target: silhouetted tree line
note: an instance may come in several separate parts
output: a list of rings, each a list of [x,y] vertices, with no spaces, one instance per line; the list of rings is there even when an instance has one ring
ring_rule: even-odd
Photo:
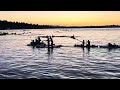
[[[105,25],[103,26],[69,26],[69,28],[120,28],[120,25]]]
[[[30,24],[22,22],[13,22],[5,20],[1,21],[3,20],[0,20],[0,30],[9,29],[39,29],[52,28],[109,28],[120,27],[119,25],[113,25],[99,26],[60,26],[46,25],[42,25],[34,24]]]
[[[37,29],[50,28],[55,28],[59,26],[46,25],[30,24],[22,22],[10,22],[9,20],[9,22],[5,20],[1,21],[0,19],[0,28],[1,30],[8,29]]]

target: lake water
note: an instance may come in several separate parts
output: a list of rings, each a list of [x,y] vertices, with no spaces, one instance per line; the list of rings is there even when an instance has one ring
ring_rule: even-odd
[[[120,45],[120,28],[81,28],[73,29],[69,28],[71,29],[41,29],[11,30],[4,30],[4,32],[8,32],[10,33],[15,32],[18,34],[25,32],[25,34],[21,35],[12,35],[0,36],[0,79],[27,79],[31,78],[44,79],[116,79],[120,78],[120,49],[110,50],[106,49],[92,48],[89,50],[85,49],[83,52],[83,49],[76,47],[72,47],[76,44],[81,44],[80,42],[71,38],[65,37],[57,37],[53,38],[55,44],[58,45],[60,44],[69,47],[54,48],[52,52],[48,52],[47,48],[39,48],[39,49],[26,46],[34,39],[38,37],[36,36],[45,35],[54,35],[58,36],[63,35],[70,36],[75,35],[77,39],[82,40],[90,40],[91,44],[100,45],[105,45],[109,42],[111,43],[115,43]],[[40,39],[45,40],[45,37]],[[3,30],[0,31],[1,32],[3,32]]]

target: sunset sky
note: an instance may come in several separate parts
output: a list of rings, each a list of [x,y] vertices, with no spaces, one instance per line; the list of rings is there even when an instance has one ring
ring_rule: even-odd
[[[16,21],[21,22],[31,23],[36,24],[41,24],[54,25],[58,25],[75,26],[79,26],[96,25],[108,25],[115,24],[120,25],[120,11],[0,11],[0,20]]]

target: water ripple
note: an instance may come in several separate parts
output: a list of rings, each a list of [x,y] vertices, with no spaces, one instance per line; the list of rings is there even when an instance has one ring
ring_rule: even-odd
[[[0,79],[28,79],[32,78],[41,79],[64,79],[62,78],[69,79],[119,79],[120,77],[120,49],[113,50],[101,49],[97,49],[95,48],[90,50],[72,47],[65,47],[54,49],[53,48],[53,52],[48,52],[47,49],[42,48],[38,49],[26,46],[31,40],[31,39],[35,39],[37,36],[42,35],[71,35],[79,36],[78,39],[83,40],[83,39],[88,40],[88,39],[92,41],[92,44],[104,45],[108,42],[119,44],[120,44],[119,36],[120,34],[119,30],[114,30],[110,29],[110,31],[99,29],[87,30],[89,29],[73,29],[75,30],[70,29],[69,32],[63,29],[59,30],[56,30],[62,32],[63,33],[59,33],[55,31],[53,31],[57,29],[51,29],[49,30],[30,30],[28,31],[32,33],[28,33],[24,35],[16,35],[1,36],[0,39]],[[54,38],[55,43],[60,44],[58,43],[63,44],[68,46],[72,46],[76,43],[78,43],[79,42],[66,38]],[[13,30],[13,32],[22,33],[22,31],[18,30]]]

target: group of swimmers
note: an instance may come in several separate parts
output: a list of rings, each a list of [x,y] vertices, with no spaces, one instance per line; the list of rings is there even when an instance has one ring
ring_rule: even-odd
[[[90,40],[87,40],[86,42],[86,46],[85,44],[85,40],[83,40],[81,45],[76,45],[76,44],[73,46],[78,47],[84,47],[82,48],[86,47],[90,48],[91,47],[90,42]]]
[[[115,48],[115,47],[119,47],[119,45],[117,45],[114,43],[115,44],[108,43],[108,47]]]
[[[82,47],[89,47],[87,48],[94,47],[99,47],[96,45],[92,45],[90,44],[90,40],[87,41],[86,46],[85,45],[85,40],[83,40],[81,45],[79,46]],[[99,46],[101,47],[114,48],[118,48],[119,47],[120,49],[120,46],[115,44],[116,43],[113,44],[109,43],[105,46]]]
[[[55,44],[53,42],[52,36],[46,36],[47,40],[46,39],[47,43],[47,46],[40,38],[40,36],[38,36],[38,38],[34,40],[31,40],[33,41],[29,44],[32,46],[42,46],[43,47],[48,46],[49,49],[51,47],[52,49]]]
[[[86,47],[90,47],[90,41],[89,39],[86,43]],[[83,40],[81,46],[84,47],[85,47],[85,40]]]
[[[32,40],[31,44],[30,42],[31,46],[43,45],[46,46],[46,44],[41,40],[39,36],[38,37],[38,38],[34,40]]]
[[[47,38],[48,48],[51,48],[49,47],[53,48],[53,47],[55,44],[54,45],[52,36],[46,36]]]
[[[39,46],[44,47],[53,48],[53,47],[55,44],[54,45],[52,36],[46,36],[47,40],[46,39],[47,43],[46,45],[40,38],[40,36],[38,36],[38,38],[34,40],[32,40],[32,43],[31,41],[30,46]],[[87,48],[94,47],[107,48],[118,48],[119,47],[120,49],[120,46],[115,44],[116,43],[113,44],[109,43],[105,46],[103,46],[91,45],[91,44],[90,40],[87,40],[86,43],[84,39],[82,42],[82,44],[78,45],[75,44],[74,46],[77,47],[84,47],[82,48],[87,47]],[[74,35],[70,38],[75,38]]]

